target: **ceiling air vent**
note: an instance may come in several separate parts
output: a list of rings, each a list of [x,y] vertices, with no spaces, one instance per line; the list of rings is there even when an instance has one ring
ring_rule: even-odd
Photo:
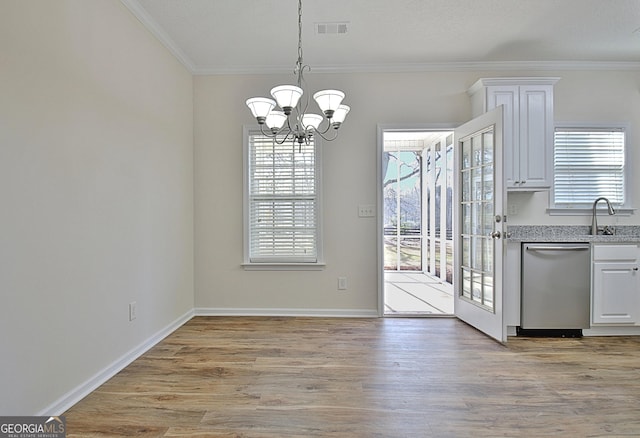
[[[335,35],[342,34],[346,34],[348,31],[348,22],[324,22],[322,23],[315,23],[316,34],[321,35],[327,35],[331,34]]]

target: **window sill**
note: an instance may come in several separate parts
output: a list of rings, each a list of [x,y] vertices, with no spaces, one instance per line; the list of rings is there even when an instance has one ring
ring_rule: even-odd
[[[249,271],[316,271],[325,270],[326,264],[322,262],[310,263],[275,263],[270,262],[266,263],[243,263],[242,266],[244,270]]]
[[[548,208],[547,213],[551,216],[592,216],[592,208],[559,208]],[[616,215],[625,216],[630,216],[635,214],[635,208],[615,208]],[[597,211],[598,213],[598,217],[607,215],[603,213],[600,207]]]

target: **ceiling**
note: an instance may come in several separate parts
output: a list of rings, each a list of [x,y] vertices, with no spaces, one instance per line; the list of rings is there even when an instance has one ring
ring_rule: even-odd
[[[448,67],[473,68],[486,64],[505,66],[612,65],[640,68],[640,0],[306,0],[303,5],[303,41],[304,61],[315,71],[387,71],[420,70]],[[297,0],[121,0],[174,54],[193,74],[258,73],[291,72],[297,58]],[[318,23],[346,23],[346,34],[317,34],[316,29]]]

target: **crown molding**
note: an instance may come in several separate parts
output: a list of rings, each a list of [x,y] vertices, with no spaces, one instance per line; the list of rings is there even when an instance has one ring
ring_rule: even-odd
[[[317,73],[397,73],[475,71],[515,71],[524,70],[529,71],[533,70],[537,71],[604,70],[640,71],[640,62],[633,62],[617,61],[613,62],[593,61],[483,61],[481,62],[443,62],[399,64],[340,65],[312,66],[311,71]],[[263,66],[253,66],[238,68],[229,67],[221,68],[196,68],[191,72],[195,75],[227,75],[278,74],[291,73],[294,69],[290,66],[285,67]]]
[[[129,10],[143,25],[149,32],[151,32],[188,71],[193,74],[196,68],[193,62],[190,58],[173,40],[164,30],[146,11],[139,3],[137,0],[120,0]]]

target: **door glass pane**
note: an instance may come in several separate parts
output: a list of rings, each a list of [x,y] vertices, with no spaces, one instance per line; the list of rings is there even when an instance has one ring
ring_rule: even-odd
[[[483,238],[483,253],[482,257],[483,261],[483,266],[482,271],[489,272],[493,271],[493,256],[494,246],[493,239],[489,238]]]
[[[471,268],[475,270],[481,271],[482,269],[483,242],[485,240],[480,237],[473,237],[471,241],[472,243],[472,249]]]
[[[485,274],[484,277],[483,291],[482,300],[483,304],[492,308],[494,299],[493,276],[489,274]]]
[[[469,161],[470,170],[462,172],[461,179],[461,193],[462,199],[460,224],[461,224],[461,257],[463,285],[462,296],[478,304],[489,307],[493,306],[493,288],[494,250],[495,240],[490,237],[495,225],[493,156],[494,138],[492,130],[472,136],[463,142],[466,152],[470,157],[462,155],[463,166],[467,164],[465,160]]]
[[[482,159],[483,164],[493,164],[493,131],[483,133],[483,161]]]
[[[482,303],[482,274],[477,272],[472,272],[472,300],[477,302]]]
[[[481,199],[482,191],[482,168],[471,168],[471,201],[477,201]]]
[[[462,271],[462,295],[467,298],[471,300],[471,271],[468,269],[463,268]]]
[[[462,142],[462,150],[461,161],[462,159],[461,168],[462,170],[467,169],[471,167],[471,143],[470,139],[468,139]]]
[[[493,230],[494,220],[494,211],[492,202],[485,202],[483,206],[483,225],[481,233],[486,236],[491,234]]]
[[[487,165],[483,167],[482,178],[483,181],[482,186],[483,193],[482,194],[482,200],[493,200],[493,170],[491,165]]]
[[[472,166],[479,166],[483,164],[483,156],[482,152],[483,148],[482,137],[472,137]]]
[[[468,171],[463,171],[461,177],[462,183],[461,181],[462,188],[461,186],[462,192],[462,200],[463,202],[470,201],[471,199],[471,185],[470,181],[471,175],[470,171],[466,170]]]
[[[463,204],[461,207],[461,211],[463,216],[462,229],[462,234],[467,235],[471,234],[471,218],[472,220],[471,211],[471,204]]]

